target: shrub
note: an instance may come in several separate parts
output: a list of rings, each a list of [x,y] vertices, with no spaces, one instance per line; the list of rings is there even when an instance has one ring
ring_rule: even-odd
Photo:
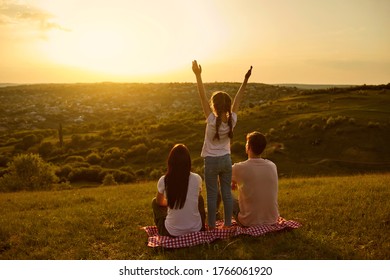
[[[16,139],[12,137],[10,138],[6,141],[5,145],[14,145],[18,143],[19,141]]]
[[[281,125],[279,126],[287,126],[291,125],[291,121],[289,120],[285,120],[279,124]]]
[[[300,103],[298,103],[296,104],[296,108],[300,110],[300,109],[304,109],[308,107],[309,106],[308,103],[304,102]]]
[[[155,161],[160,160],[162,155],[161,153],[161,149],[159,148],[153,148],[149,150],[146,155],[147,155],[147,159],[151,161]]]
[[[118,170],[114,170],[113,175],[116,181],[120,183],[127,183],[134,182],[135,180],[135,176],[132,174],[124,171]]]
[[[94,152],[93,152],[87,156],[86,159],[86,160],[89,164],[94,165],[99,164],[101,162],[101,158],[100,155]]]
[[[320,129],[320,126],[317,124],[313,124],[311,127],[311,129],[316,131]]]
[[[30,134],[32,135],[27,135],[23,137],[22,142],[24,149],[26,149],[26,150],[37,143],[38,143],[38,137],[34,134]]]
[[[243,143],[236,141],[237,142],[233,142],[233,144],[231,146],[231,152],[236,154],[240,154],[244,152],[245,152],[245,145]]]
[[[132,138],[129,140],[129,144],[132,146],[140,144],[143,144],[148,143],[148,139],[144,136],[139,136]]]
[[[346,121],[347,119],[347,117],[343,116],[339,116],[335,117],[335,118],[331,116],[332,117],[329,117],[326,121],[326,127],[332,127],[336,125],[340,124]]]
[[[73,169],[68,176],[69,181],[71,182],[80,181],[97,182],[101,183],[101,177],[100,179],[99,175],[101,171],[102,170],[100,166],[90,166],[92,167],[87,167],[73,168]]]
[[[125,171],[114,169],[102,169],[100,173],[99,174],[99,178],[100,180],[104,180],[104,179],[108,174],[112,174],[113,175],[116,182],[121,183],[128,183],[133,182],[135,181],[135,177],[134,174]]]
[[[340,116],[340,115],[335,118],[336,123],[342,123],[347,120],[347,117],[343,116]]]
[[[156,147],[164,148],[166,145],[166,141],[164,141],[160,139],[153,139],[150,144],[150,146],[157,148]]]
[[[141,178],[145,177],[146,173],[147,172],[143,169],[140,169],[135,172],[137,173],[135,173],[137,178]]]
[[[101,132],[99,135],[105,138],[107,138],[113,135],[113,133],[111,129],[107,129],[107,130]]]
[[[326,126],[329,127],[331,127],[335,125],[336,123],[335,119],[333,117],[329,117],[326,122]]]
[[[72,187],[70,183],[68,182],[70,181],[62,181],[64,182],[60,182],[53,185],[53,190],[68,190],[72,189]]]
[[[115,180],[114,176],[111,174],[106,174],[103,180],[102,185],[105,186],[110,186],[119,184],[115,181]]]
[[[348,124],[355,124],[356,122],[355,118],[349,118],[348,122],[350,123]]]
[[[368,124],[368,127],[371,128],[380,128],[380,123],[378,122],[374,122],[370,121]]]
[[[54,146],[51,142],[45,142],[41,143],[38,149],[39,154],[44,157],[46,157],[50,155],[53,152]]]
[[[9,172],[3,176],[0,180],[0,190],[7,191],[32,190],[43,190],[50,189],[52,185],[58,181],[58,178],[55,174],[55,169],[52,165],[47,163],[37,154],[20,154],[22,155],[15,156],[12,161],[9,165],[8,170]]]
[[[82,136],[76,134],[71,136],[71,140],[69,144],[68,143],[68,147],[75,149],[79,149],[87,146],[87,142],[86,141]]]
[[[83,162],[85,161],[84,157],[80,156],[69,156],[65,159],[65,163],[72,163],[79,162]]]
[[[72,171],[73,170],[71,166],[68,164],[62,166],[56,170],[56,174],[60,179],[61,180],[65,179],[66,180],[68,179],[69,175]]]
[[[162,175],[163,174],[160,170],[156,169],[155,169],[151,171],[149,175],[150,178],[149,179],[155,180],[159,179]]]
[[[112,147],[108,149],[105,152],[105,153],[104,157],[109,156],[107,157],[118,159],[122,156],[122,152],[120,148],[116,147]]]
[[[147,146],[143,143],[135,145],[133,145],[126,153],[125,155],[127,159],[128,158],[135,156],[145,155],[148,150]]]
[[[0,167],[6,167],[7,165],[10,160],[6,155],[0,155]]]
[[[90,166],[90,164],[86,162],[71,162],[73,163],[69,163],[72,167],[73,168],[82,168],[80,167],[89,168]]]
[[[132,167],[130,166],[124,166],[120,168],[120,170],[128,173],[134,176],[135,174],[135,173]]]

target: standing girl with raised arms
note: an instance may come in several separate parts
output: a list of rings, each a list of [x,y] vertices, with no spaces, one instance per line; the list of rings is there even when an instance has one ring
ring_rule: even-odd
[[[224,208],[224,227],[230,227],[231,223],[233,203],[231,191],[232,166],[230,146],[233,135],[233,130],[237,122],[237,112],[243,96],[248,80],[251,75],[252,67],[248,70],[232,104],[230,96],[226,92],[218,91],[213,93],[209,102],[207,98],[201,76],[202,69],[195,59],[192,63],[192,69],[196,77],[198,90],[203,110],[206,120],[206,125],[205,136],[201,154],[204,159],[205,177],[206,191],[207,195],[208,223],[209,229],[214,229],[216,224],[217,201],[218,193],[218,183],[220,184],[223,204]]]

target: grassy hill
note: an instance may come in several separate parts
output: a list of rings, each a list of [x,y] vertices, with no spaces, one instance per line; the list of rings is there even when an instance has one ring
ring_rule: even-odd
[[[238,127],[249,132],[254,126],[256,130],[266,131],[271,142],[267,156],[279,164],[280,171],[289,175],[300,174],[310,175],[319,174],[336,174],[382,170],[389,170],[388,156],[390,151],[386,144],[390,139],[388,131],[390,112],[386,104],[389,98],[388,91],[371,91],[334,89],[336,90],[301,92],[301,94],[279,98],[262,110],[256,107],[245,110]]]
[[[280,212],[283,217],[301,222],[303,227],[293,231],[271,234],[258,238],[244,236],[179,250],[150,249],[146,246],[147,236],[139,227],[153,224],[150,202],[156,191],[156,179],[164,173],[166,156],[174,143],[185,143],[191,151],[194,171],[202,174],[203,161],[200,156],[205,126],[195,83],[150,84],[64,84],[0,87],[0,177],[7,173],[7,164],[19,153],[38,153],[45,161],[55,165],[57,175],[63,183],[57,191],[0,193],[0,259],[390,259],[389,222],[390,137],[389,130],[389,117],[390,85],[321,89],[305,89],[249,83],[244,101],[238,115],[239,119],[232,144],[232,161],[244,160],[245,134],[256,129],[266,134],[269,143],[264,156],[276,162],[280,176],[279,199]],[[224,90],[233,96],[240,85],[235,83],[211,83],[205,85],[207,91]],[[95,188],[86,187],[100,186],[105,174],[112,174],[121,185]],[[63,146],[59,144],[62,133]]]
[[[108,187],[39,192],[0,193],[0,259],[106,259],[143,259],[147,260],[166,259],[243,259],[301,259],[305,260],[318,259],[341,259],[390,260],[390,238],[388,234],[390,227],[390,189],[388,183],[390,178],[388,174],[344,176],[335,177],[287,178],[280,180],[279,193],[279,205],[280,213],[284,218],[299,221],[303,226],[296,230],[274,233],[259,237],[240,236],[193,247],[174,250],[154,249],[147,247],[147,235],[140,227],[153,224],[151,201],[156,192],[156,182],[132,184]]]
[[[192,155],[194,170],[202,174],[203,161],[200,157],[205,125],[195,83],[140,84],[101,83],[97,84],[49,84],[16,86],[0,88],[0,176],[7,172],[7,165],[18,153],[39,153],[45,160],[57,166],[57,174],[61,179],[75,185],[100,185],[104,174],[116,171],[115,175],[118,182],[127,183],[139,180],[154,180],[164,172],[166,156],[173,144],[181,142],[189,147]],[[382,172],[390,170],[390,148],[389,119],[390,85],[319,89],[307,89],[259,84],[248,84],[245,99],[238,114],[238,120],[232,145],[232,155],[234,162],[245,159],[244,147],[246,133],[256,130],[266,133],[269,144],[264,156],[276,162],[281,177],[329,175],[341,175],[361,173]],[[239,87],[238,83],[211,83],[205,85],[206,91],[223,90],[234,96]],[[59,145],[59,125],[62,124],[63,146]]]

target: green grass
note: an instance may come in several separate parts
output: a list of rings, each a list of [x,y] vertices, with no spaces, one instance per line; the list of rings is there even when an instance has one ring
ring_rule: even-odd
[[[0,193],[0,259],[135,259],[286,259],[390,259],[390,191],[389,184],[390,174],[375,174],[354,176],[281,179],[279,187],[279,202],[280,212],[283,218],[297,220],[304,225],[299,229],[269,234],[261,237],[242,236],[177,250],[153,249],[146,246],[147,235],[140,227],[153,224],[150,202],[156,191],[156,182],[150,182],[119,186],[44,192]]]

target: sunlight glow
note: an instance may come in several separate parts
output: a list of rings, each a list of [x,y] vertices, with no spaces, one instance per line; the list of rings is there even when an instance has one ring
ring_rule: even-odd
[[[243,75],[251,64],[254,68],[250,81],[269,83],[293,83],[370,84],[387,83],[390,71],[390,16],[390,1],[350,0],[340,1],[336,0],[320,1],[303,0],[299,1],[240,0],[200,0],[196,1],[174,0],[165,1],[153,0],[138,1],[134,0],[22,0],[0,0],[0,83],[105,81],[128,82],[194,82],[194,77],[191,70],[191,61],[197,59],[204,67],[204,81],[241,82]]]
[[[162,21],[161,18],[172,12],[162,4],[158,8],[158,13],[154,10],[144,14],[139,14],[132,12],[115,11],[115,14],[108,11],[97,11],[89,13],[84,22],[79,18],[76,25],[69,22],[70,28],[65,32],[61,30],[52,30],[47,33],[47,41],[39,43],[43,54],[50,61],[71,67],[95,71],[112,75],[130,76],[155,75],[168,72],[172,72],[189,65],[194,58],[200,58],[204,60],[211,57],[227,40],[226,32],[215,23],[213,17],[205,17],[194,26],[190,18],[196,16],[191,13],[182,13],[188,9],[183,3],[180,8],[181,13]],[[214,12],[210,10],[205,14]]]

